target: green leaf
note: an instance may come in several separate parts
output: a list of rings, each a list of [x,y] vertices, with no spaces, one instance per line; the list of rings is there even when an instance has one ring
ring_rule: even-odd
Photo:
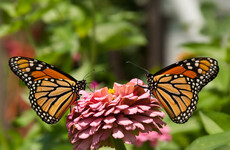
[[[80,80],[84,79],[85,76],[88,72],[89,74],[89,71],[93,68],[90,67],[90,63],[86,61],[85,61],[83,65],[82,63],[82,66],[72,72],[71,75],[72,76],[76,79]],[[86,79],[89,80],[90,82],[90,79]]]
[[[213,91],[215,90],[207,90],[206,88],[201,90],[203,91],[199,93],[199,98],[200,100],[198,102],[198,110],[209,110],[216,109],[221,107],[221,103],[219,102],[220,98],[218,94],[215,92],[218,90]]]
[[[12,18],[17,16],[17,12],[15,10],[14,4],[13,3],[5,2],[1,2],[0,4],[0,8],[6,12],[11,18],[12,16]]]
[[[223,129],[220,127],[211,119],[203,113],[200,111],[199,113],[203,124],[205,129],[207,133],[212,134],[220,133],[223,132]]]
[[[199,132],[201,129],[201,125],[198,120],[196,116],[195,118],[194,114],[188,121],[187,123],[183,124],[177,124],[171,121],[168,116],[165,116],[164,121],[168,123],[166,124],[169,125],[171,129],[171,134],[189,133]]]
[[[16,21],[14,22],[13,22],[10,24],[1,25],[0,28],[0,37],[2,37],[13,32],[15,32],[19,30],[23,25],[23,22],[21,21]]]
[[[197,43],[186,43],[188,44],[183,44],[182,47],[187,51],[192,52],[199,56],[208,56],[221,59],[225,59],[224,58],[225,49],[219,46],[220,45],[213,44]]]
[[[230,141],[230,131],[226,131],[228,132],[219,133],[211,135],[201,137],[192,142],[193,143],[189,145],[186,149],[187,150],[210,150],[215,149],[219,147],[229,143]]]
[[[6,139],[5,137],[5,133],[3,131],[2,125],[0,120],[0,149],[9,150],[10,150],[9,144]]]
[[[31,7],[33,3],[33,1],[31,0],[18,0],[17,7],[16,6],[17,12],[19,15],[23,15],[29,13],[29,12],[32,8]]]
[[[8,25],[1,25],[0,28],[0,38],[8,34],[10,30],[10,25],[6,24]]]
[[[140,45],[144,45],[146,42],[146,40],[142,34],[138,30],[136,27],[129,23],[127,22],[122,21],[118,22],[112,22],[99,24],[96,28],[96,40],[101,44],[104,49],[109,50],[115,50],[123,48],[129,46]]]
[[[32,114],[32,110],[28,110],[28,111],[23,112],[23,114],[15,119],[13,123],[18,126],[20,127],[24,127],[28,125],[30,123],[35,119],[35,115],[37,114],[33,113]]]
[[[69,25],[66,25],[54,28],[53,33],[53,34],[50,38],[52,45],[51,44],[52,49],[59,53],[66,53],[71,52],[71,54],[78,51],[79,49],[79,42],[78,38],[77,33],[73,32],[73,30],[72,26],[68,24]]]
[[[39,136],[40,136],[40,135],[42,132],[42,128],[41,124],[37,123],[34,123],[32,127],[30,129],[25,138],[27,140],[34,139],[34,137]]]
[[[51,148],[51,150],[68,150],[73,149],[73,145],[69,144],[58,144],[60,145],[56,145],[56,146]]]
[[[116,139],[112,137],[114,143],[115,149],[116,150],[126,150],[126,148],[122,139]]]
[[[19,147],[24,144],[24,140],[23,138],[18,131],[14,129],[9,129],[11,130],[7,131],[6,137],[8,137],[8,140],[10,149],[17,150],[18,150]]]
[[[222,129],[226,131],[226,130],[230,130],[230,115],[225,113],[219,112],[210,112],[205,114],[211,119],[217,123],[215,124],[219,124],[217,125],[222,128]]]

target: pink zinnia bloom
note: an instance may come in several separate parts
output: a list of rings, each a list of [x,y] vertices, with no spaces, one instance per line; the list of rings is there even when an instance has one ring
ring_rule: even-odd
[[[90,84],[90,88],[93,89],[97,88],[99,85],[99,83],[95,81],[92,81]]]
[[[152,131],[148,133],[141,133],[141,131],[137,137],[136,135],[136,143],[135,145],[139,147],[142,146],[143,143],[149,141],[151,146],[154,147],[156,147],[159,140],[160,141],[162,142],[171,141],[172,138],[170,134],[170,128],[166,126],[162,128],[160,128],[160,132],[162,133],[155,132],[157,131]]]
[[[113,146],[111,139],[111,137],[118,139],[122,139],[124,143],[132,144],[136,144],[136,135],[140,132],[146,133],[152,131],[159,131],[165,123],[161,119],[165,116],[164,112],[159,111],[160,106],[157,100],[149,96],[149,92],[146,92],[144,88],[134,85],[138,84],[142,86],[146,86],[141,80],[137,79],[133,79],[126,84],[122,84],[114,83],[113,89],[108,89],[107,87],[97,90],[93,93],[88,93],[85,91],[79,91],[82,95],[81,99],[77,103],[75,107],[73,107],[72,111],[67,117],[67,124],[66,124],[69,134],[69,138],[72,144],[74,144],[74,149],[78,150],[97,149],[102,146]]]

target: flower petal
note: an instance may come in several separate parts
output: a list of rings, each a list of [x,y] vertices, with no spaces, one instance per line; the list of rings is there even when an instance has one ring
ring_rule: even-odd
[[[82,132],[78,134],[78,138],[83,139],[85,139],[89,137],[90,135],[90,128],[85,129],[87,130],[80,131]]]
[[[82,126],[81,126],[78,124],[74,124],[74,127],[78,130],[82,130],[83,129]]]
[[[131,120],[134,122],[134,126],[142,130],[144,130],[145,129],[143,124],[135,120]]]
[[[147,111],[152,108],[150,106],[142,105],[138,105],[136,106],[144,111]]]
[[[140,122],[147,123],[152,123],[153,121],[153,119],[152,118],[140,115],[135,115],[135,117],[131,116],[132,118]]]
[[[100,118],[98,118],[94,120],[90,123],[90,126],[94,126],[95,127],[99,125],[103,119],[101,116]]]
[[[98,112],[93,115],[94,117],[98,117],[102,115],[105,111],[106,110],[101,110],[103,111]]]
[[[136,85],[144,85],[144,82],[142,80],[135,78],[129,81],[133,83]]]
[[[150,96],[148,92],[145,93],[138,97],[138,100],[145,99],[150,99]]]
[[[87,150],[89,147],[91,143],[92,139],[84,139],[86,140],[82,140],[80,144],[75,144],[76,147],[73,149],[78,150]]]
[[[110,113],[114,111],[115,107],[111,107],[110,109],[105,112],[104,116],[106,116],[110,114]]]
[[[133,132],[136,128],[137,127],[133,124],[129,124],[131,125],[127,125],[123,127],[128,131],[133,130]]]
[[[165,113],[161,111],[151,110],[148,111],[144,113],[146,116],[153,117],[157,117],[158,116],[162,118],[165,116]]]
[[[113,113],[116,114],[118,114],[122,111],[120,109],[116,109]]]
[[[145,124],[144,127],[145,129],[142,131],[140,132],[144,132],[142,133],[153,131],[152,127],[149,125]]]
[[[102,128],[103,129],[111,129],[113,127],[113,123],[109,124],[105,124]]]
[[[136,138],[132,132],[131,131],[127,131],[125,130],[123,131],[125,136],[124,135],[123,141],[128,144],[132,144],[136,142]]]
[[[113,116],[109,116],[105,118],[104,119],[103,121],[107,124],[108,124],[112,123],[116,121],[116,118]]]
[[[118,115],[117,120],[116,122],[120,125],[124,125],[124,126],[132,124],[133,122],[129,119],[125,117],[123,116],[125,115]]]
[[[83,127],[86,126],[92,122],[95,118],[91,117],[89,118],[83,119],[78,122],[79,125]]]
[[[114,127],[112,136],[115,138],[120,138],[120,139],[124,137],[124,135],[121,128],[115,128]]]
[[[125,115],[126,114],[132,115],[137,113],[138,112],[138,108],[136,107],[130,107],[128,108],[123,111]]]
[[[84,149],[82,150],[91,149],[98,149],[103,146],[111,146],[111,140],[110,136],[121,139],[126,143],[132,144],[135,143],[135,133],[142,132],[146,132],[146,137],[144,138],[149,139],[149,138],[158,140],[161,138],[157,137],[153,138],[154,137],[149,136],[147,132],[154,131],[156,136],[165,123],[161,120],[165,114],[158,110],[161,108],[157,99],[150,97],[149,93],[146,89],[136,85],[146,86],[142,80],[134,79],[126,84],[122,84],[114,83],[113,91],[109,92],[107,87],[97,90],[92,93],[88,93],[84,91],[79,92],[82,94],[81,99],[76,103],[71,112],[67,117],[67,121],[66,126],[68,130],[68,135],[70,140],[73,145],[74,143],[74,149]],[[167,137],[162,137],[163,139]]]
[[[129,105],[119,105],[115,107],[118,108],[122,110],[123,109],[129,108]]]
[[[97,132],[97,133],[93,135],[92,144],[92,145],[96,145],[100,140],[100,139],[103,134],[103,132]]]

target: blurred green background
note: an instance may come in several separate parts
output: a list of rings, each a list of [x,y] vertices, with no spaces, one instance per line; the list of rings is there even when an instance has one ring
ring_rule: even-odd
[[[94,0],[8,0],[1,0],[0,7],[0,77],[1,81],[0,88],[0,149],[5,150],[54,150],[72,149],[65,124],[66,119],[64,116],[57,125],[48,125],[41,121],[30,107],[27,88],[8,68],[8,59],[13,56],[22,56],[33,57],[58,67],[78,80],[82,80],[84,76],[94,68],[96,72],[86,79],[89,84],[95,81],[99,84],[98,88],[105,86],[112,87],[114,82],[125,83],[134,78],[140,78],[146,83],[144,71],[124,62],[131,61],[149,70],[153,73],[163,67],[179,60],[194,57],[204,56],[216,58],[219,63],[220,71],[216,79],[203,88],[199,95],[200,98],[197,109],[192,117],[186,124],[180,125],[175,124],[166,116],[164,120],[171,128],[172,141],[167,143],[160,143],[154,148],[159,150],[178,149],[211,149],[226,150],[230,149],[230,33],[230,6],[227,1],[203,0],[130,0],[123,1],[115,0],[106,1]],[[138,149],[131,145],[127,145],[127,149]],[[151,149],[147,146],[139,149]]]

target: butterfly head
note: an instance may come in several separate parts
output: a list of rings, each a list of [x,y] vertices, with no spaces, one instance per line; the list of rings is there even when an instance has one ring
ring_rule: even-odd
[[[153,78],[154,80],[154,76],[150,73],[147,73],[146,76],[148,84],[148,89],[151,90],[153,89],[154,82]]]
[[[80,80],[82,81],[78,81],[76,86],[78,87],[79,91],[81,90],[85,90],[86,86],[86,80]]]
[[[146,77],[147,79],[151,78],[152,74],[148,73],[147,72]]]

